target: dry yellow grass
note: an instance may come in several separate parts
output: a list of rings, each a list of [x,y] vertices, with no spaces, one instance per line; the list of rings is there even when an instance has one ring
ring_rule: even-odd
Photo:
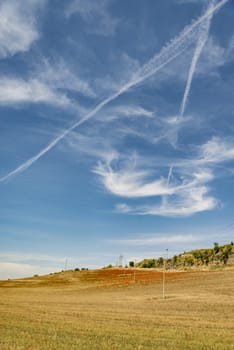
[[[166,300],[162,300],[162,273],[138,270],[135,285],[133,281],[133,270],[127,270],[116,270],[85,272],[72,272],[16,281],[10,281],[0,282],[0,350],[58,350],[62,349],[93,350],[117,349],[204,350],[234,350],[234,269],[208,272],[167,273],[166,280]]]

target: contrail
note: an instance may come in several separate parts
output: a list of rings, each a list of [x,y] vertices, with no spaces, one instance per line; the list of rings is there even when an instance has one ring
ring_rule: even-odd
[[[15,175],[24,171],[53,148],[72,131],[84,123],[91,118],[105,106],[116,99],[131,88],[142,82],[154,74],[165,66],[188,48],[193,40],[199,26],[229,1],[230,0],[223,0],[214,6],[209,8],[206,12],[190,25],[185,27],[181,33],[164,47],[138,71],[128,83],[124,85],[115,93],[101,102],[92,110],[81,119],[63,132],[43,149],[33,157],[28,160],[12,171],[0,178],[0,183]]]
[[[169,186],[171,178],[173,174],[173,166],[170,166],[167,179],[167,186]]]
[[[161,51],[157,54],[150,60],[135,74],[136,80],[139,79],[137,83],[142,81],[149,77],[165,66],[165,65],[171,61],[189,47],[191,43],[188,39],[190,39],[196,32],[200,25],[227,3],[230,0],[223,0],[213,6],[210,6],[202,16],[201,16],[190,25],[186,26],[182,32],[176,37],[161,49]]]
[[[168,173],[167,180],[167,187],[169,188],[170,183],[171,179],[171,178],[173,175],[173,166],[174,165],[170,166]],[[161,200],[161,205],[162,207],[166,207],[167,205],[167,195],[162,195]]]
[[[203,49],[208,38],[210,26],[214,12],[211,10],[213,10],[215,5],[215,1],[213,0],[210,5],[209,8],[211,12],[211,14],[201,23],[200,28],[200,34],[198,38],[197,43],[191,63],[189,71],[185,89],[180,109],[180,117],[184,116],[185,109],[189,95],[193,78],[195,72],[196,66]]]

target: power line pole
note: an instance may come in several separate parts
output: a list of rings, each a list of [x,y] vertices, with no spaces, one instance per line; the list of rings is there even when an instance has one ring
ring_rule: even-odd
[[[165,299],[165,289],[166,273],[166,263],[168,259],[168,249],[166,249],[166,259],[164,256],[164,261],[163,276],[163,289],[162,293],[163,291],[162,295],[163,293],[163,299]]]
[[[118,263],[119,267],[123,267],[123,262],[124,256],[121,254],[119,257],[119,262]]]
[[[68,260],[66,257],[65,264],[65,272],[67,270],[67,266]]]
[[[136,260],[134,260],[134,284],[136,281]]]

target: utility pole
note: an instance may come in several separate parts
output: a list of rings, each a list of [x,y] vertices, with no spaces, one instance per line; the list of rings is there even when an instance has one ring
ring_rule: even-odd
[[[134,260],[134,284],[136,281],[136,260]]]
[[[162,293],[163,295],[163,299],[165,299],[165,288],[166,272],[166,263],[168,259],[168,249],[166,249],[166,258],[164,258],[164,262],[163,275],[163,293]]]
[[[66,257],[65,264],[65,272],[67,270],[67,266],[68,260]]]
[[[119,256],[119,260],[118,265],[119,267],[123,267],[123,260],[124,258],[122,254]]]

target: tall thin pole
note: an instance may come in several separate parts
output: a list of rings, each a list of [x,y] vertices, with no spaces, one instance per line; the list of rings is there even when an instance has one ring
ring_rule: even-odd
[[[163,299],[165,299],[165,261],[164,264],[163,277]]]
[[[136,281],[136,260],[134,260],[134,284]]]
[[[163,294],[162,292],[163,296],[163,299],[165,299],[165,287],[166,273],[165,275],[166,269],[166,262],[168,259],[168,249],[166,249],[166,258],[164,258],[164,262],[163,275]]]

